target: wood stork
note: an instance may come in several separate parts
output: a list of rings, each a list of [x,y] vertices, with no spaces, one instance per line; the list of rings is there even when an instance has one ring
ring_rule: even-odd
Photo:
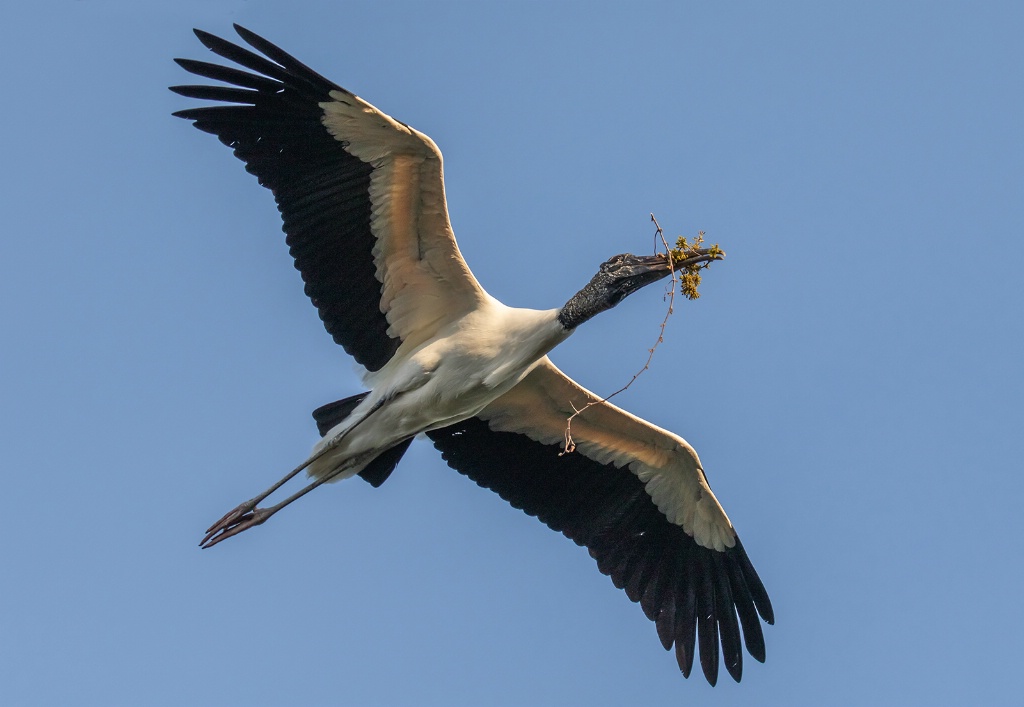
[[[679,669],[688,677],[698,644],[702,670],[711,685],[717,681],[720,647],[728,673],[739,682],[742,671],[741,636],[751,657],[764,662],[765,646],[759,618],[774,623],[771,602],[731,523],[710,488],[697,454],[683,439],[605,402],[589,407],[573,421],[574,453],[561,454],[567,416],[599,398],[556,369],[546,354],[583,323],[635,291],[671,274],[666,257],[623,254],[607,260],[589,283],[560,308],[543,311],[508,307],[487,294],[473,276],[457,248],[446,206],[441,153],[431,139],[336,85],[262,38],[236,24],[238,35],[261,55],[200,30],[194,31],[206,48],[248,70],[187,59],[176,60],[187,72],[228,84],[171,87],[180,95],[222,103],[174,113],[219,138],[275,196],[294,263],[328,332],[366,371],[372,390],[319,408],[313,414],[322,438],[306,461],[265,492],[232,510],[210,528],[201,545],[207,547],[263,522],[283,506],[325,482],[358,475],[377,487],[387,479],[416,435],[424,432],[450,466],[582,546],[654,623],[666,651],[674,645]],[[256,506],[304,468],[315,481],[275,506]],[[705,250],[695,261],[712,258]]]

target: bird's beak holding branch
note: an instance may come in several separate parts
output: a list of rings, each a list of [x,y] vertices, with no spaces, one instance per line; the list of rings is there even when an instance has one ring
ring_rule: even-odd
[[[724,251],[716,247],[709,249],[696,249],[693,254],[681,259],[672,259],[671,264],[671,270],[675,271],[692,266],[717,260],[722,260],[726,257]],[[669,255],[664,254],[660,254],[654,257],[661,258],[666,268],[668,268]]]
[[[726,254],[717,248],[714,249],[697,249],[687,257],[673,260],[667,253],[644,256],[624,254],[612,260],[618,260],[616,274],[622,281],[627,294],[666,277],[673,272],[716,260],[723,260]]]

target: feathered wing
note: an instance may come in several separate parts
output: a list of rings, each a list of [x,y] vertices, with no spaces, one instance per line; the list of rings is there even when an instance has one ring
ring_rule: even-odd
[[[576,451],[561,455],[567,417],[598,398],[567,377],[545,357],[518,385],[484,409],[478,416],[428,434],[449,465],[590,551],[600,569],[653,619],[665,649],[675,646],[679,668],[688,677],[699,638],[701,668],[710,683],[717,682],[719,645],[728,671],[737,682],[742,674],[741,637],[752,657],[763,662],[766,652],[758,615],[769,624],[775,621],[770,601],[729,520],[708,485],[696,452],[681,438],[605,402],[588,408],[571,422]]]
[[[451,228],[445,200],[442,155],[432,140],[314,72],[266,40],[236,25],[237,33],[263,56],[196,29],[199,40],[216,54],[242,67],[238,68],[185,59],[175,60],[188,72],[228,84],[224,86],[176,86],[171,89],[184,96],[215,101],[221,105],[187,109],[174,114],[192,121],[198,129],[217,135],[275,195],[288,243],[306,290],[332,338],[369,371],[379,371],[403,344],[411,348],[433,336],[439,328],[474,308],[486,295],[462,259]]]

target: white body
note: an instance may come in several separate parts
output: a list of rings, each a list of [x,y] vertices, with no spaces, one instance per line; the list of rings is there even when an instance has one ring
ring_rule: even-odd
[[[372,391],[343,422],[332,428],[313,449],[314,460],[307,471],[311,476],[324,477],[343,469],[334,479],[347,478],[357,473],[381,452],[419,433],[446,426],[476,415],[522,380],[547,352],[570,335],[557,321],[558,310],[542,311],[508,307],[487,296],[483,305],[444,327],[432,338],[415,349],[406,357],[395,356],[382,370],[367,378],[375,383]],[[318,456],[327,447],[333,448]]]

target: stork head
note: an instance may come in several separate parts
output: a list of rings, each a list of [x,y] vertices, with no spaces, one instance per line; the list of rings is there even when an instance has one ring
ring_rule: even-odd
[[[627,296],[648,285],[669,276],[673,271],[687,266],[718,259],[723,256],[701,249],[696,255],[682,260],[672,261],[671,268],[666,254],[640,256],[627,253],[617,255],[602,263],[598,272],[587,285],[569,300],[560,310],[558,318],[565,329],[574,329],[597,314],[613,307]]]
[[[670,274],[667,258],[663,255],[639,256],[627,253],[614,256],[600,266],[598,273],[592,278],[591,283],[602,285],[606,289],[608,302],[613,306],[630,294],[649,284],[662,279]]]

